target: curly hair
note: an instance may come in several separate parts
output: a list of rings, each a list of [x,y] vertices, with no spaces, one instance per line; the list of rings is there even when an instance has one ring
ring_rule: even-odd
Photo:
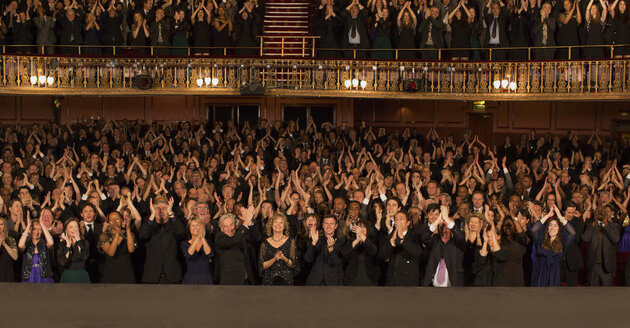
[[[268,237],[271,237],[273,234],[273,225],[276,220],[282,220],[284,224],[284,229],[283,233],[285,236],[289,236],[289,225],[287,217],[285,215],[278,213],[269,218],[267,223],[266,224],[265,228],[265,232]]]
[[[542,245],[545,250],[552,249],[556,253],[560,253],[563,248],[563,244],[561,239],[562,233],[560,221],[555,217],[548,220],[545,225],[545,233]],[[549,225],[555,220],[559,228],[556,238],[552,242],[548,230]]]

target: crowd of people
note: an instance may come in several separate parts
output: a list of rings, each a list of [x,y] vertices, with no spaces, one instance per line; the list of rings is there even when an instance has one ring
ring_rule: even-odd
[[[612,55],[616,58],[630,58],[630,47],[621,46],[630,44],[630,14],[625,0],[442,0],[365,0],[321,0],[317,13],[316,31],[320,38],[320,57],[338,57],[342,55],[337,49],[343,49],[344,58],[393,59],[413,60],[417,59],[430,60],[480,60],[484,59],[501,60],[542,60],[586,58],[590,59],[611,58],[610,48],[595,46],[600,45],[618,45]],[[439,53],[438,49],[453,49]],[[401,49],[396,55],[392,49]],[[491,48],[483,51],[476,48]],[[517,48],[508,51],[506,47]]]
[[[262,34],[262,20],[265,8],[256,0],[223,0],[217,4],[217,0],[121,0],[1,0],[0,45],[17,45],[7,51],[22,53],[79,54],[78,46],[83,46],[80,54],[93,55],[120,53],[126,51],[131,54],[149,54],[148,46],[154,47],[152,55],[186,55],[190,54],[209,55],[233,55],[250,56],[256,54],[257,36]]]
[[[604,286],[630,284],[630,229],[627,211],[630,197],[630,138],[602,140],[594,131],[590,137],[569,132],[565,135],[536,134],[535,130],[497,145],[486,144],[476,136],[463,134],[461,141],[451,135],[439,137],[437,129],[393,131],[374,129],[363,122],[352,127],[315,124],[311,118],[301,129],[296,122],[258,120],[255,124],[188,122],[146,123],[142,122],[90,120],[60,126],[56,123],[0,126],[0,144],[2,150],[0,204],[0,281],[40,283],[132,283],[249,285],[462,286]]]
[[[630,59],[630,33],[630,13],[627,8],[627,0],[460,0],[342,0],[320,0],[315,9],[314,31],[320,38],[318,56],[322,58],[366,58],[381,59],[468,60],[514,60],[588,59],[611,58],[610,49],[602,45],[616,45],[612,57]],[[115,47],[127,47],[139,54],[149,54],[149,49],[135,47],[154,46],[153,55],[229,55],[256,56],[257,36],[262,35],[262,21],[265,14],[264,3],[258,0],[224,0],[217,4],[217,0],[121,0],[1,0],[0,45],[16,45],[8,50],[20,53],[77,54],[79,45],[84,46],[81,53],[91,55],[112,54]],[[438,49],[453,49],[438,53]],[[499,48],[492,51],[478,49]],[[517,48],[508,51],[505,47]]]

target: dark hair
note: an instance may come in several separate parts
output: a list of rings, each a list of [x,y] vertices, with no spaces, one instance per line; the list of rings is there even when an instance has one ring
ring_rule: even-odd
[[[429,213],[435,210],[440,210],[440,205],[436,203],[432,203],[427,206],[426,213]]]

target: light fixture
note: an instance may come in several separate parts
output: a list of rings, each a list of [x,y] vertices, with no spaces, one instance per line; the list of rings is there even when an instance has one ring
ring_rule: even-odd
[[[55,80],[56,79],[52,76],[48,76],[47,78],[47,82],[49,86],[52,86],[54,84]]]
[[[351,80],[347,79],[349,80],[345,80],[344,83],[344,84],[346,88],[350,88],[351,84],[352,84]]]
[[[213,86],[217,86],[219,82],[219,79],[215,77],[216,78],[212,78],[211,81],[211,82]]]
[[[209,77],[205,77],[204,79],[205,85],[210,85],[212,81],[213,80]]]
[[[31,84],[35,85],[35,83],[36,85],[38,81],[38,77],[36,76],[31,76],[30,79]]]
[[[204,82],[203,78],[200,78],[196,80],[197,85],[200,87],[202,86]]]
[[[495,89],[499,89],[501,86],[501,81],[497,80],[496,79],[493,83],[493,85]]]
[[[361,81],[360,84],[361,88],[364,89],[365,89],[365,88],[367,85],[367,81]]]
[[[46,83],[46,78],[48,78],[44,75],[40,75],[38,79],[39,84],[43,84]]]
[[[359,84],[359,80],[355,78],[356,79],[352,79],[352,86],[356,88]]]
[[[507,79],[503,79],[501,82],[501,87],[505,89],[506,88],[507,88],[509,83]]]
[[[517,83],[513,81],[509,83],[509,86],[510,90],[515,91],[517,87]]]

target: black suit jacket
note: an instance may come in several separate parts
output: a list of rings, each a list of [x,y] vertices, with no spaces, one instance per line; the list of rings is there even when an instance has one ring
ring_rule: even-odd
[[[86,228],[85,240],[89,243],[89,256],[86,263],[86,269],[90,277],[92,283],[97,283],[101,282],[104,268],[104,263],[105,259],[103,254],[99,251],[98,247],[99,237],[103,231],[103,227],[102,223],[94,222],[93,225],[94,228],[93,231],[88,233]]]
[[[252,263],[256,263],[255,252],[251,244],[251,230],[241,225],[231,238],[220,230],[216,230],[215,239],[215,248],[217,256],[217,260],[215,266],[215,277],[217,277],[220,284],[242,284],[243,280],[239,277],[228,276],[225,272],[226,267],[222,267],[221,263],[225,263],[232,260],[231,254],[238,252],[242,253],[245,267],[244,270],[247,275],[247,281],[252,285],[256,284],[256,277]]]
[[[507,32],[508,20],[508,15],[506,11],[505,7],[502,7],[500,13],[498,17],[498,21],[499,27],[498,26],[499,40],[499,45],[502,47],[508,47],[510,44]],[[491,12],[489,8],[485,7],[484,10],[484,19],[487,27],[486,31],[485,46],[489,44],[491,37],[492,32],[491,28],[494,17]]]
[[[185,228],[179,219],[174,218],[161,225],[154,221],[144,221],[139,232],[139,238],[145,243],[146,251],[146,257],[142,281],[146,283],[158,283],[163,269],[169,281],[174,282],[182,280],[182,269],[178,257],[179,242],[185,238]]]
[[[381,241],[381,249],[379,255],[380,259],[390,259],[387,270],[386,285],[391,286],[418,286],[420,282],[420,257],[422,253],[422,248],[420,244],[420,234],[409,229],[403,239],[397,239],[393,247],[390,241],[395,232],[395,230]]]
[[[422,22],[419,24],[418,31],[420,34],[420,48],[425,48],[428,37],[429,30],[431,30],[431,36],[433,41],[436,48],[443,48],[444,46],[443,36],[444,28],[444,24],[441,20],[433,18],[431,15],[427,18],[422,17]],[[429,28],[431,24],[433,27]]]
[[[434,276],[441,258],[445,259],[451,286],[464,286],[463,256],[465,245],[465,237],[463,232],[459,229],[456,223],[452,230],[453,236],[445,245],[438,234],[433,234],[427,227],[424,231],[422,238],[423,242],[429,246],[431,250],[429,257],[423,282],[423,286],[431,286],[433,281]]]
[[[572,225],[575,231],[575,238],[574,242],[567,247],[565,253],[565,257],[564,259],[569,270],[573,272],[577,271],[583,268],[584,264],[580,246],[581,242],[581,237],[584,231],[585,226],[582,217],[577,217],[567,223]]]
[[[341,250],[345,242],[345,238],[337,238],[332,251],[328,252],[327,242],[325,236],[320,236],[316,245],[315,246],[309,241],[308,247],[304,257],[307,263],[312,263],[311,271],[306,281],[305,285],[310,286],[319,286],[323,281],[328,286],[339,286],[343,285],[343,263],[341,254]]]
[[[360,37],[360,48],[369,48],[369,41],[367,31],[365,27],[365,22],[367,18],[367,10],[364,8],[362,11],[361,9],[357,18],[358,19],[357,26],[357,32]],[[350,45],[349,40],[349,35],[353,20],[351,16],[347,10],[343,10],[340,15],[343,22],[344,23],[342,39],[342,46],[347,49]],[[329,163],[335,165],[330,161],[329,159]]]
[[[615,272],[617,264],[616,254],[620,237],[620,225],[616,222],[613,221],[603,227],[599,227],[597,224],[593,225],[593,219],[589,219],[585,224],[586,228],[582,236],[582,240],[589,243],[587,254],[587,265],[589,270],[591,270],[595,264],[600,243],[599,235],[603,234],[601,247],[602,253],[602,263],[603,267],[606,272]]]

